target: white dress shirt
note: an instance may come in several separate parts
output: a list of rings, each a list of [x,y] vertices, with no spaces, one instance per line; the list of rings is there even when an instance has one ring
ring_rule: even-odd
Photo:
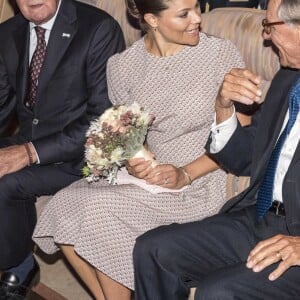
[[[281,202],[282,202],[282,189],[283,181],[294,154],[299,142],[300,136],[300,113],[298,113],[296,121],[291,130],[285,141],[280,154],[278,163],[275,174],[273,194],[273,198]],[[220,124],[216,125],[216,116],[212,128],[212,142],[210,146],[210,150],[212,153],[216,153],[222,150],[234,132],[237,126],[237,120],[236,115],[235,113],[228,119]],[[287,122],[289,117],[289,113],[287,112],[281,131],[282,132]]]
[[[43,28],[47,31],[45,31],[45,36],[46,46],[48,43],[50,34],[58,13],[61,2],[62,1],[60,1],[56,12],[54,16],[48,21],[47,22],[40,25],[37,25],[32,22],[29,23],[30,27],[30,39],[29,58],[29,65],[31,60],[37,44],[37,39],[36,32],[34,28],[34,27],[38,26]]]

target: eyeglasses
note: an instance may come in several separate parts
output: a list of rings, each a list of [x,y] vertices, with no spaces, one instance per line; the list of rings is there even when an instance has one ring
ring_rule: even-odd
[[[263,30],[266,34],[270,34],[271,32],[271,26],[277,25],[281,25],[286,23],[282,21],[272,22],[268,22],[267,19],[263,19],[262,22]]]

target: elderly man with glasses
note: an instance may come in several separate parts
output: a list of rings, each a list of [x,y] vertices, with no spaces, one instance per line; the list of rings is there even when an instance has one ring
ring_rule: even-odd
[[[250,104],[261,100],[260,78],[248,70],[234,69],[226,75],[215,104],[216,116],[207,145],[207,152],[227,170],[238,175],[251,175],[250,187],[239,195],[226,203],[219,214],[198,222],[165,226],[150,231],[138,238],[134,251],[136,300],[187,300],[190,286],[197,286],[195,300],[231,300],[235,299],[248,300],[293,300],[300,299],[300,116],[300,0],[270,0],[263,25],[264,38],[270,40],[278,52],[280,62],[282,67],[274,77],[264,103],[254,117],[251,126],[242,127],[237,120],[234,107],[235,102]]]

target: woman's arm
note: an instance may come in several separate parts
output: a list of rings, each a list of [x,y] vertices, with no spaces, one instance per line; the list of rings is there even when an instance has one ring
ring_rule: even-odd
[[[187,185],[189,185],[195,180],[219,168],[218,164],[210,158],[205,154],[198,158],[188,164],[184,166],[175,166],[171,164],[160,164],[152,169],[151,165],[151,161],[146,161],[142,158],[138,159],[133,159],[129,160],[127,167],[129,173],[139,178],[145,179],[149,184],[153,184],[172,189],[179,189]]]

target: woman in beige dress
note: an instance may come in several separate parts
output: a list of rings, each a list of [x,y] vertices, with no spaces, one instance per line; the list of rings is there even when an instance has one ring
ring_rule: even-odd
[[[165,188],[163,192],[154,193],[134,184],[127,184],[112,186],[105,180],[90,184],[84,179],[73,184],[56,194],[44,210],[34,233],[34,240],[45,253],[53,253],[60,249],[86,284],[96,299],[117,300],[129,300],[134,289],[133,275],[132,252],[136,237],[146,231],[160,225],[176,222],[190,222],[216,213],[225,201],[225,174],[205,153],[204,146],[210,131],[214,110],[213,104],[224,76],[231,68],[244,66],[237,49],[228,41],[199,33],[201,18],[198,0],[127,0],[129,11],[139,19],[142,29],[146,32],[145,36],[122,53],[114,56],[109,60],[107,72],[110,99],[113,104],[128,104],[138,102],[156,117],[147,137],[147,145],[160,164],[153,169],[148,161],[141,159],[130,160],[128,167],[129,172],[139,178],[145,179],[149,185]]]

